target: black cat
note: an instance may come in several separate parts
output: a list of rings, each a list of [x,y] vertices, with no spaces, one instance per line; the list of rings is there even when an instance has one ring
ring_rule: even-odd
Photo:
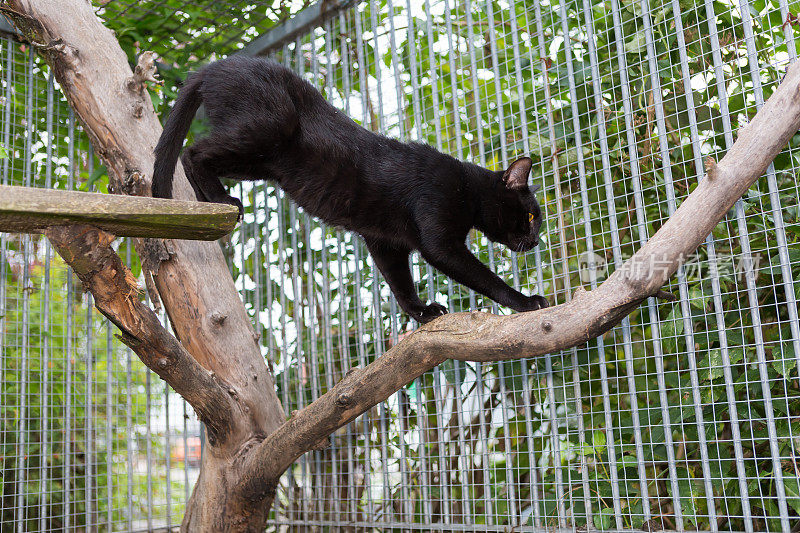
[[[526,185],[532,162],[529,158],[518,159],[504,171],[496,172],[449,157],[424,144],[405,143],[369,132],[329,104],[315,88],[286,67],[265,59],[235,56],[209,65],[188,78],[177,99],[157,146],[152,188],[153,197],[170,198],[175,164],[195,112],[202,103],[213,130],[208,136],[187,147],[180,160],[199,201],[230,203],[242,210],[241,201],[228,195],[220,182],[221,177],[252,180],[267,179],[275,181],[299,206],[327,223],[360,233],[401,307],[419,322],[427,322],[447,312],[438,303],[424,304],[417,294],[408,265],[409,252],[418,249],[427,262],[453,279],[519,312],[547,307],[548,301],[540,295],[526,296],[507,285],[469,252],[464,242],[471,227],[477,228],[493,241],[499,242],[520,253],[536,246],[542,220],[534,189]]]

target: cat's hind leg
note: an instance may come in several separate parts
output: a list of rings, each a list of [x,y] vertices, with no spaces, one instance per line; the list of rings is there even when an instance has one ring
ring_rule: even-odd
[[[243,206],[240,200],[228,194],[220,180],[220,176],[231,175],[244,157],[235,150],[230,148],[228,143],[220,141],[212,135],[200,140],[185,150],[181,160],[188,171],[189,180],[199,201],[225,203],[236,206],[239,211],[239,217],[243,216]]]
[[[181,160],[185,175],[195,193],[196,199],[201,202],[208,202],[210,201],[205,195],[202,189],[198,185],[194,178],[190,158],[186,156],[189,153],[185,152],[181,155]]]
[[[420,300],[413,282],[408,262],[410,249],[395,244],[385,240],[370,238],[365,238],[370,255],[388,283],[400,307],[416,320],[421,323],[426,323],[442,315],[447,313],[447,308],[435,302],[427,305]]]

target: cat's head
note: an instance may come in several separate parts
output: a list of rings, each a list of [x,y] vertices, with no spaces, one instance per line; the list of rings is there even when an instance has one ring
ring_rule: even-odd
[[[484,232],[490,240],[504,244],[514,251],[521,252],[527,251],[538,245],[542,219],[542,213],[535,196],[540,186],[528,186],[528,178],[532,165],[532,160],[526,156],[515,161],[504,171],[493,173],[497,195],[487,206],[495,213],[484,213]]]

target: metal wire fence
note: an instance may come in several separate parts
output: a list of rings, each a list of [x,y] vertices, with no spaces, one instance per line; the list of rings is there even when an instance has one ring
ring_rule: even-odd
[[[91,298],[42,236],[0,233],[0,528],[1,532],[88,531],[153,531],[181,523],[183,508],[198,472],[193,455],[200,430],[197,418],[186,418],[187,410],[181,399],[143,365],[114,335],[116,329],[93,309]],[[106,191],[105,171],[92,156],[91,148],[46,66],[29,47],[0,37],[0,102],[2,183],[38,187]],[[137,272],[139,262],[126,241],[120,244],[119,252]]]
[[[800,294],[800,196],[796,178],[798,136],[671,281],[676,303],[649,300],[614,330],[578,348],[533,359],[493,364],[444,363],[331,437],[331,448],[306,454],[282,478],[269,528],[279,530],[526,530],[558,528],[790,531],[800,523],[800,475],[796,460],[800,434],[798,298]],[[562,304],[579,286],[592,289],[649,237],[702,178],[705,157],[719,159],[780,80],[784,66],[796,58],[797,1],[643,1],[479,2],[369,0],[330,12],[323,22],[244,51],[267,54],[299,72],[337,106],[366,127],[391,136],[424,142],[460,158],[498,169],[522,154],[535,158],[532,181],[544,185],[540,197],[546,222],[539,248],[517,255],[472,233],[469,243],[478,257],[514,286]],[[121,346],[44,239],[3,234],[0,243],[0,438],[2,531],[149,530],[177,524],[196,472],[187,449],[200,430],[182,402]],[[255,321],[286,412],[309,405],[355,366],[365,366],[416,326],[403,315],[358,238],[309,218],[268,183],[235,185],[246,206],[245,221],[224,245],[241,296]],[[24,47],[3,39],[3,182],[44,187],[104,189],[104,176],[46,68]],[[456,310],[478,309],[508,313],[414,259],[414,276],[422,295]],[[138,273],[137,259],[123,241],[120,252]]]
[[[800,444],[797,361],[800,356],[797,307],[800,260],[795,139],[675,277],[668,288],[680,297],[675,304],[650,300],[612,331],[580,348],[535,359],[496,364],[448,363],[412,383],[334,437],[332,448],[307,454],[284,476],[272,525],[435,530],[582,527],[632,529],[785,530],[797,527],[800,508],[796,447]],[[480,233],[470,236],[474,252],[510,283],[562,303],[579,287],[593,288],[651,235],[703,177],[705,157],[719,159],[776,85],[786,64],[796,58],[797,2],[651,2],[645,1],[477,2],[371,0],[335,13],[328,20],[259,50],[299,72],[336,105],[366,127],[394,137],[425,142],[455,156],[497,169],[523,154],[536,159],[532,182],[542,184],[547,234],[536,251],[520,255],[489,243]],[[240,233],[241,289],[259,319],[286,410],[299,409],[315,399],[354,365],[363,366],[414,327],[399,310],[358,239],[319,224],[297,210],[270,186],[239,187],[252,201]],[[415,260],[416,279],[424,294],[456,311],[478,308],[507,313]]]

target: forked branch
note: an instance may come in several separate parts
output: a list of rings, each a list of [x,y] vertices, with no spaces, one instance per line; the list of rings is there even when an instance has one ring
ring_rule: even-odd
[[[231,435],[242,408],[223,383],[210,372],[202,367],[161,324],[154,312],[141,301],[141,293],[136,280],[110,245],[115,237],[90,226],[56,226],[48,229],[46,235],[56,250],[73,269],[86,288],[92,293],[96,308],[119,328],[121,333],[118,337],[133,350],[144,363],[190,403],[208,429],[210,443],[220,444]]]
[[[736,143],[720,163],[708,162],[709,179],[703,180],[672,216],[639,252],[594,292],[579,292],[571,302],[544,310],[502,317],[478,313],[449,314],[417,330],[366,368],[351,373],[325,395],[281,425],[282,411],[245,313],[217,246],[174,241],[175,255],[162,264],[156,282],[183,346],[162,327],[155,316],[140,300],[128,273],[109,245],[109,237],[94,230],[48,230],[48,236],[94,294],[98,308],[124,331],[123,337],[142,360],[190,402],[224,446],[211,446],[182,524],[185,531],[263,531],[277,479],[297,457],[323,443],[329,434],[387,398],[408,382],[447,359],[492,361],[531,357],[579,345],[609,330],[646,298],[656,294],[684,260],[697,248],[740,196],[755,181],[800,126],[800,66],[794,64],[768,103],[741,133]],[[128,192],[144,193],[152,163],[152,149],[162,130],[145,94],[126,85],[133,75],[115,39],[98,21],[90,4],[76,0],[6,0],[19,27],[31,41],[45,44],[40,48],[110,171],[114,185]],[[190,198],[193,192],[185,179],[176,180],[178,197]],[[212,369],[233,386],[229,387],[203,368]]]

